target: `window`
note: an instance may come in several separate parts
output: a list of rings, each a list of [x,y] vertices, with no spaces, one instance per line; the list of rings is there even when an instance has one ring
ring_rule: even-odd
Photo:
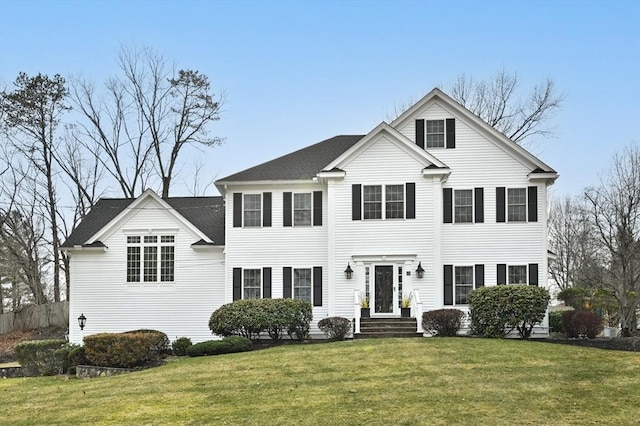
[[[245,194],[243,206],[244,210],[244,226],[249,227],[257,227],[261,226],[261,194]]]
[[[518,266],[509,266],[508,271],[508,284],[527,284],[527,265],[520,265]]]
[[[293,195],[294,201],[294,226],[310,226],[312,218],[312,193],[297,193]]]
[[[454,217],[456,223],[473,223],[473,190],[454,190]]]
[[[261,299],[261,269],[244,269],[243,290],[243,299]]]
[[[509,222],[524,222],[527,220],[526,213],[526,188],[509,188],[507,191],[507,203],[508,207],[507,216]]]
[[[403,219],[405,214],[404,189],[404,185],[387,185],[383,187],[382,185],[376,185],[372,186],[363,186],[363,199],[364,219],[383,219],[383,208],[382,210],[383,198],[385,203],[384,216],[385,219]]]
[[[455,304],[467,304],[467,299],[468,295],[473,288],[473,266],[464,266],[462,267],[455,267]]]
[[[386,185],[385,190],[385,198],[386,204],[385,215],[387,219],[400,219],[404,218],[404,185]]]
[[[310,302],[312,301],[312,280],[311,269],[294,269],[294,291],[293,298],[302,300]]]
[[[445,137],[445,124],[444,120],[426,120],[426,147],[431,148],[444,147]]]
[[[403,268],[402,266],[398,266],[398,276],[397,274],[398,280],[398,306],[402,308],[402,303],[404,295],[403,294],[403,284],[402,286],[403,280]]]
[[[127,236],[127,282],[140,282],[142,277],[142,282],[173,282],[175,269],[174,265],[175,261],[175,237],[171,235],[163,235],[159,237],[156,235],[148,235],[143,237],[139,236]]]

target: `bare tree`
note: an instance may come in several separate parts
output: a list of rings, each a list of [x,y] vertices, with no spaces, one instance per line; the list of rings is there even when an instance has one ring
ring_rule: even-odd
[[[584,194],[589,206],[589,218],[606,255],[607,277],[602,283],[602,287],[610,292],[618,302],[621,324],[625,337],[637,333],[634,317],[640,305],[640,145],[634,144],[626,148],[622,153],[615,156],[610,171],[602,180],[598,187],[589,188]]]
[[[510,73],[503,69],[487,80],[477,81],[464,74],[459,75],[450,90],[451,97],[467,108],[493,127],[515,142],[520,144],[532,136],[537,135],[548,137],[552,134],[552,130],[546,126],[549,119],[560,106],[563,99],[562,95],[557,93],[554,82],[548,78],[534,87],[527,95],[521,96],[519,88],[519,79],[517,73]]]
[[[555,254],[555,258],[549,265],[550,275],[560,291],[573,287],[595,287],[598,283],[598,246],[593,228],[588,220],[586,205],[583,199],[568,197],[551,202],[549,221],[549,248]]]
[[[68,94],[64,79],[57,74],[52,78],[41,74],[31,77],[24,73],[20,73],[14,83],[15,89],[11,92],[3,91],[1,104],[3,123],[8,127],[10,140],[18,153],[27,160],[35,174],[33,178],[39,189],[37,193],[42,195],[39,200],[46,211],[52,250],[54,294],[54,301],[60,301],[60,247],[61,241],[58,225],[58,197],[55,179],[56,167],[54,153],[57,148],[56,131],[62,115],[70,108],[64,103]]]
[[[120,185],[124,195],[128,197],[135,197],[151,182],[153,175],[160,180],[162,197],[168,197],[181,151],[190,144],[214,146],[222,142],[221,138],[209,135],[211,124],[219,119],[222,96],[216,97],[212,94],[208,77],[193,70],[175,70],[163,55],[149,48],[137,49],[121,49],[117,62],[123,74],[110,80],[106,84],[107,96],[104,101],[99,100],[92,85],[81,81],[76,81],[72,90],[72,97],[77,108],[88,122],[82,125],[83,132],[104,157],[103,163]]]

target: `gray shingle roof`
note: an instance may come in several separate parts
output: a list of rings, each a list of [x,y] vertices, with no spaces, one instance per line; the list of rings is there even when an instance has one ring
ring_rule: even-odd
[[[304,180],[313,178],[328,165],[364,137],[364,135],[339,135],[275,159],[218,180],[217,183],[228,182],[264,181],[285,180]]]
[[[217,245],[224,245],[224,207],[222,197],[171,197],[164,200],[188,221],[201,231]],[[85,244],[87,240],[99,231],[132,203],[135,199],[125,199],[103,198],[94,205],[89,213],[72,233],[64,243],[62,247],[71,247]],[[94,242],[91,246],[96,246]]]

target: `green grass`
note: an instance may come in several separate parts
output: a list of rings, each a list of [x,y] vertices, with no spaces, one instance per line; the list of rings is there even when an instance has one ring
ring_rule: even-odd
[[[283,346],[254,352],[173,361],[161,367],[121,376],[83,380],[65,380],[59,377],[0,380],[0,424],[265,424],[319,424],[323,425],[362,424],[374,425],[453,424],[529,425],[558,424],[637,424],[640,404],[640,357],[637,353],[623,352],[521,341],[459,338],[361,340],[324,344]]]

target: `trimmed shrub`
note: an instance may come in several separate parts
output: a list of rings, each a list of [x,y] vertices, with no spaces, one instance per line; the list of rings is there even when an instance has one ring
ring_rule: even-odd
[[[43,375],[54,375],[64,373],[70,365],[68,356],[70,347],[65,340],[59,339],[51,339],[49,340],[41,340],[21,342],[14,347],[15,355],[20,364],[30,376]]]
[[[551,332],[564,333],[565,331],[562,322],[562,317],[565,311],[553,311],[549,313],[549,327]]]
[[[598,314],[587,311],[565,311],[562,317],[562,323],[566,331],[567,337],[573,338],[582,337],[593,339],[603,330],[603,319]]]
[[[167,353],[169,341],[165,333],[151,330],[139,330],[125,333],[101,333],[84,337],[84,346],[87,359],[91,365],[108,367],[127,368],[154,365],[158,364]]]
[[[334,341],[340,341],[344,340],[350,333],[352,329],[352,325],[350,320],[346,318],[342,317],[334,316],[336,317],[330,317],[323,319],[318,322],[318,326],[320,330],[324,332],[329,340]]]
[[[440,309],[438,310],[424,312],[422,318],[422,323],[424,330],[430,332],[433,336],[448,337],[455,337],[460,329],[462,324],[462,320],[465,314],[461,311],[456,309]]]
[[[187,353],[187,349],[191,346],[193,345],[191,340],[186,337],[182,337],[177,339],[172,343],[172,347],[174,355],[179,356],[185,356]]]
[[[212,340],[194,344],[186,349],[186,355],[193,357],[242,352],[248,351],[252,349],[252,341],[246,338],[239,336],[231,336],[218,340]]]
[[[544,319],[550,296],[547,290],[541,287],[517,285],[502,285],[490,287],[484,287],[471,291],[468,297],[471,317],[471,333],[487,337],[503,337],[516,329],[521,338],[527,339],[530,337],[533,327]]]
[[[308,338],[310,323],[312,319],[312,307],[309,302],[292,299],[256,299],[252,300],[239,300],[222,306],[211,314],[209,327],[213,333],[222,336],[240,335],[249,339],[257,339],[262,333],[266,333],[274,340],[280,340],[286,332],[291,339],[300,340]]]

